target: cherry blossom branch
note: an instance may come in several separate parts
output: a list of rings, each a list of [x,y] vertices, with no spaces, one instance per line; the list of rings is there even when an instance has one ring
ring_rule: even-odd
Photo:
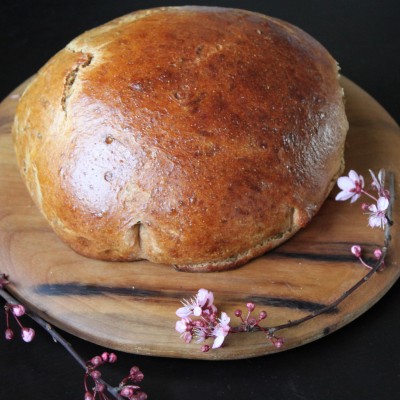
[[[343,293],[339,298],[322,308],[302,318],[283,324],[272,327],[265,328],[272,336],[277,331],[297,326],[322,314],[330,312],[334,309],[360,287],[366,283],[371,277],[383,267],[385,258],[389,248],[392,237],[391,232],[392,223],[388,223],[385,225],[384,236],[384,244],[380,252],[380,256],[372,267],[364,263],[362,259],[361,260],[363,264],[371,270],[350,288]],[[392,215],[393,213],[393,202],[395,197],[394,182],[394,174],[390,172],[388,173],[389,179],[389,185],[390,199],[388,207],[386,211],[388,221],[393,221]]]
[[[391,240],[391,227],[393,223],[393,202],[395,197],[394,182],[394,174],[389,172],[389,191],[384,188],[385,170],[380,170],[378,177],[370,170],[373,182],[371,188],[378,192],[379,198],[374,197],[364,190],[364,178],[354,171],[350,171],[349,176],[338,178],[338,185],[342,191],[336,196],[336,200],[350,200],[353,204],[363,193],[375,200],[377,204],[369,205],[363,204],[362,209],[369,212],[369,227],[384,227],[384,243],[383,247],[374,251],[374,255],[377,260],[373,266],[364,261],[361,255],[361,247],[357,245],[352,246],[351,251],[369,271],[358,281],[335,300],[324,307],[301,318],[271,327],[264,327],[259,324],[267,317],[266,311],[260,311],[258,318],[250,317],[255,308],[255,304],[251,302],[246,304],[247,315],[243,318],[241,309],[235,310],[235,316],[241,319],[241,325],[234,327],[230,327],[230,318],[225,312],[221,312],[221,317],[217,318],[218,309],[214,304],[214,294],[206,289],[200,289],[192,299],[182,301],[183,306],[176,311],[176,315],[181,318],[176,324],[175,330],[180,333],[185,342],[189,343],[194,339],[198,344],[210,337],[214,337],[213,349],[221,347],[227,335],[231,333],[256,332],[262,331],[275,347],[281,348],[284,342],[283,338],[275,336],[275,332],[297,326],[333,310],[365,283],[377,272],[383,270],[385,258],[388,252]],[[210,345],[202,345],[201,350],[205,352],[210,350]]]
[[[120,400],[132,397],[122,396],[118,393],[135,395],[139,386],[125,385],[133,376],[138,383],[138,372],[141,373],[137,367],[133,367],[130,374],[121,383],[117,388],[104,381],[96,368],[105,362],[113,362],[117,359],[114,354],[103,353],[103,357],[102,361],[98,361],[99,356],[93,357],[90,361],[86,362],[75,350],[69,342],[62,336],[46,321],[34,313],[30,311],[25,312],[25,307],[21,306],[17,300],[8,292],[3,288],[9,282],[4,274],[0,274],[0,296],[7,302],[6,307],[23,307],[24,313],[28,316],[40,326],[52,337],[54,341],[60,344],[74,359],[85,371],[85,387],[86,391],[85,398],[89,400],[96,398],[88,391],[87,383],[87,379],[90,375],[96,384],[95,391],[99,389],[106,389],[115,399]],[[107,399],[106,395],[102,394],[100,399]],[[139,392],[143,394],[142,399],[147,398],[143,392]],[[12,337],[7,337],[7,330],[6,332],[6,339],[12,339]],[[143,379],[143,373],[139,378]]]

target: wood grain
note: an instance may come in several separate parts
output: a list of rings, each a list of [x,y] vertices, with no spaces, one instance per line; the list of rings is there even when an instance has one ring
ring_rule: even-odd
[[[258,356],[279,351],[260,333],[230,335],[221,350],[201,353],[197,344],[185,344],[174,330],[176,320],[175,311],[180,305],[180,299],[192,296],[202,287],[214,291],[216,306],[233,316],[232,321],[235,325],[234,309],[245,307],[246,302],[255,301],[258,311],[265,310],[269,313],[264,325],[273,326],[301,317],[313,310],[317,310],[338,297],[364,275],[365,271],[349,252],[351,245],[357,243],[363,245],[370,254],[375,247],[383,242],[382,230],[368,228],[366,216],[360,211],[359,204],[338,203],[334,201],[335,189],[318,214],[308,226],[279,248],[234,271],[209,274],[194,274],[178,272],[170,267],[142,261],[129,263],[115,263],[92,260],[76,254],[57,238],[33,204],[23,184],[16,166],[10,133],[16,102],[26,83],[9,95],[0,105],[0,271],[8,273],[13,283],[10,288],[13,293],[51,323],[75,335],[108,348],[139,354],[200,359],[234,359]],[[346,110],[351,124],[346,147],[346,171],[352,167],[368,179],[368,168],[378,171],[382,166],[399,176],[400,168],[398,153],[400,138],[398,126],[379,104],[351,81],[341,78],[346,94]],[[386,293],[400,275],[399,258],[399,233],[394,223],[392,244],[384,271],[376,275],[329,314],[325,314],[297,327],[279,333],[285,338],[285,345],[280,351],[298,346],[325,336],[350,322],[368,309]],[[394,221],[399,221],[399,211],[395,203]],[[396,192],[400,191],[396,178]]]

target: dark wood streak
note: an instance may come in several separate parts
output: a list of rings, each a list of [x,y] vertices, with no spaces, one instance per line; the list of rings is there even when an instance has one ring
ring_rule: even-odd
[[[136,298],[143,298],[157,300],[157,299],[166,298],[176,301],[177,309],[180,305],[180,301],[184,298],[187,299],[194,295],[186,292],[177,292],[149,290],[145,289],[124,287],[113,287],[93,285],[86,285],[72,282],[64,284],[45,284],[39,285],[34,288],[34,292],[40,295],[51,296],[100,296],[105,295],[128,296]],[[283,298],[262,296],[252,296],[249,297],[237,299],[237,305],[240,307],[248,302],[253,302],[257,305],[294,309],[311,312],[319,310],[326,306],[324,304],[287,298]],[[333,313],[337,312],[337,309],[330,311]]]
[[[295,247],[291,245],[291,242],[278,248],[270,253],[270,256],[284,257],[292,259],[301,259],[315,261],[338,262],[351,262],[357,259],[352,255],[350,250],[353,245],[357,244],[361,246],[366,254],[372,254],[374,250],[381,245],[370,243],[351,243],[347,242],[323,243],[309,243],[297,245]],[[375,263],[376,260],[372,258],[370,259],[364,257],[365,261],[368,262]],[[303,251],[309,247],[311,251]]]

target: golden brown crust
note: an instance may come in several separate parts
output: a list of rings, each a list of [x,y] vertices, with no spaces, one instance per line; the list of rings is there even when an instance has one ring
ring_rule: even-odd
[[[57,234],[79,253],[91,257],[109,260],[132,260],[143,258],[193,271],[221,270],[238,266],[285,240],[306,224],[321,206],[342,166],[343,145],[348,127],[337,77],[337,64],[322,46],[304,32],[282,21],[247,11],[206,7],[178,7],[155,9],[133,13],[81,35],[55,56],[40,70],[20,101],[13,130],[17,156],[22,174],[35,201]]]

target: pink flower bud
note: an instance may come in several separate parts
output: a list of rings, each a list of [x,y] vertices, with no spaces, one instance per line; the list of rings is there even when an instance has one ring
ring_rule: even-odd
[[[106,386],[105,385],[101,383],[97,383],[95,388],[97,392],[104,392],[106,388]]]
[[[251,302],[250,302],[246,304],[247,309],[251,312],[254,311],[255,307],[255,304]]]
[[[15,304],[17,305],[11,305],[12,312],[15,316],[20,317],[24,315],[25,314],[25,310],[24,306],[20,304]]]
[[[90,374],[92,378],[96,380],[100,378],[101,376],[101,372],[97,370],[95,370],[90,373]]]
[[[114,353],[110,353],[109,356],[109,360],[108,358],[109,363],[115,363],[117,361],[117,357]]]
[[[23,327],[21,331],[21,335],[23,340],[26,342],[30,342],[34,339],[35,333],[34,329],[30,328]]]
[[[361,257],[361,246],[357,245],[353,245],[351,248],[351,252],[354,256],[358,258]]]
[[[90,361],[93,366],[98,366],[104,363],[103,362],[103,361],[101,357],[100,356],[97,356],[93,357]]]
[[[208,352],[210,350],[210,346],[208,345],[204,345],[201,347],[201,351],[204,352]]]
[[[88,392],[86,392],[84,398],[84,400],[94,400],[94,397],[92,393]]]
[[[120,395],[127,398],[131,398],[134,394],[134,390],[130,387],[125,387],[120,391]]]
[[[130,372],[130,376],[134,376],[140,371],[139,367],[135,366],[133,366],[132,368],[131,366]]]
[[[137,382],[141,382],[144,378],[144,374],[140,371],[135,375],[134,381]]]
[[[6,340],[12,340],[14,337],[14,331],[13,333],[12,329],[8,328],[5,331],[5,336]]]
[[[103,352],[101,355],[102,360],[105,362],[107,362],[109,358],[109,353],[107,352]]]
[[[236,309],[234,313],[236,317],[240,317],[242,315],[242,311],[240,309]]]
[[[266,318],[267,317],[267,313],[265,311],[261,311],[259,315],[259,320],[262,320]]]
[[[273,343],[275,347],[279,349],[280,348],[283,346],[284,342],[283,338],[277,338]]]
[[[148,397],[146,393],[141,391],[137,393],[137,400],[147,400]]]
[[[381,250],[377,248],[377,249],[374,250],[374,255],[376,259],[380,259],[382,255],[382,251]]]
[[[361,206],[362,211],[367,212],[369,211],[369,204],[365,203],[362,203]]]

